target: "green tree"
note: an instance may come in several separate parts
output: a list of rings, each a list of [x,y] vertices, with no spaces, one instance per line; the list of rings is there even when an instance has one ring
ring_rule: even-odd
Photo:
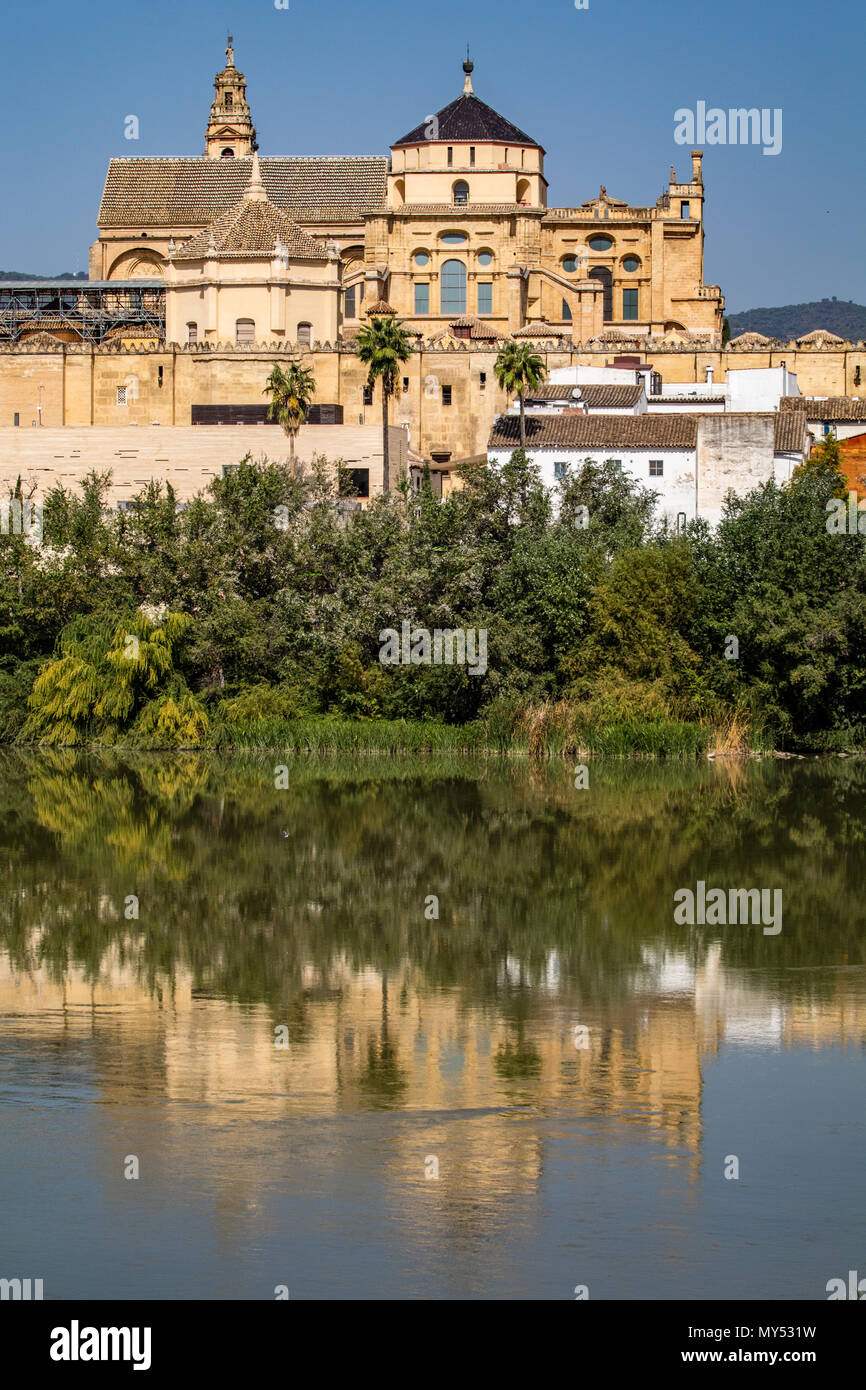
[[[175,655],[191,621],[186,614],[168,614],[154,619],[140,611],[112,628],[108,622],[78,619],[61,633],[58,656],[39,672],[29,699],[30,713],[22,736],[52,744],[77,744],[93,738],[112,744],[126,734],[165,746],[200,742],[208,730],[207,716],[175,667]]]
[[[291,471],[293,478],[295,473],[295,440],[301,426],[306,419],[311,399],[316,390],[315,378],[312,371],[296,363],[292,363],[285,369],[276,363],[273,367],[262,392],[272,397],[268,408],[268,416],[279,423],[289,438]]]
[[[414,350],[411,334],[399,322],[387,317],[371,319],[370,324],[363,327],[358,334],[358,357],[368,368],[367,386],[372,390],[377,380],[381,380],[382,392],[383,448],[383,492],[388,493],[390,486],[389,416],[389,399],[396,394],[401,364],[408,361]]]
[[[529,343],[518,343],[510,339],[500,350],[493,368],[499,384],[511,399],[514,394],[518,396],[520,408],[520,448],[525,451],[526,443],[525,414],[525,391],[538,388],[547,373],[541,357],[533,352]]]

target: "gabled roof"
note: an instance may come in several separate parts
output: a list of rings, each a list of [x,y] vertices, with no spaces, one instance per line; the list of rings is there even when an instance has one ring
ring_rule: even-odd
[[[533,341],[540,341],[552,338],[561,337],[572,338],[572,331],[568,328],[537,320],[528,323],[514,332],[511,336],[517,339],[527,338]]]
[[[459,142],[500,143],[540,148],[537,142],[473,94],[464,93],[437,113],[434,119],[438,122],[437,143]],[[429,117],[394,144],[394,149],[405,145],[430,144],[428,132],[432,123]]]
[[[630,409],[637,405],[643,395],[643,386],[639,384],[584,384],[577,386],[570,384],[554,384],[546,383],[525,393],[525,401],[565,401],[576,407],[584,403],[589,410],[603,411],[607,410]],[[577,389],[579,396],[573,395]]]
[[[242,196],[250,176],[251,158],[139,159],[114,158],[110,162],[97,221],[100,227],[205,226],[233,206]],[[359,156],[330,158],[261,158],[263,184],[271,202],[284,210],[323,208],[334,215],[327,220],[360,220],[366,212],[385,206],[388,158]]]
[[[588,449],[609,448],[626,450],[634,448],[695,449],[697,439],[697,419],[691,416],[646,414],[633,416],[587,415],[580,413],[565,413],[557,415],[526,415],[527,449]],[[518,448],[520,444],[520,418],[511,415],[496,417],[487,447],[493,449]]]
[[[780,412],[802,414],[808,419],[823,422],[850,420],[857,421],[866,420],[866,398],[845,396],[822,399],[810,398],[802,396],[781,397],[780,404]]]

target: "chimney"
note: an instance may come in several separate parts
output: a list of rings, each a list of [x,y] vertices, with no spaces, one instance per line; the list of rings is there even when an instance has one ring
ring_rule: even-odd
[[[714,382],[714,366],[708,366],[705,368],[706,376],[706,382],[708,386],[712,386]]]
[[[703,151],[691,151],[692,167],[692,183],[702,185],[702,163]]]

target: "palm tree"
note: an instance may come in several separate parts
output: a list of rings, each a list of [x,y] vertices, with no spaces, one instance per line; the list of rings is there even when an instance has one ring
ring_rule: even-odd
[[[316,391],[315,377],[312,371],[292,362],[285,371],[278,363],[274,365],[262,393],[271,395],[268,416],[280,424],[289,438],[291,473],[295,477],[295,440],[301,425],[306,419],[311,397]]]
[[[520,439],[521,449],[525,450],[526,440],[524,393],[538,387],[547,373],[541,357],[533,352],[528,342],[518,343],[511,339],[502,346],[493,367],[500,387],[506,391],[510,399],[517,393],[520,407]]]
[[[414,349],[413,337],[393,317],[371,317],[369,325],[365,325],[358,334],[358,357],[368,368],[367,386],[372,390],[377,379],[381,379],[382,389],[383,446],[383,492],[388,493],[390,484],[389,449],[389,399],[396,394],[400,365],[409,359]]]

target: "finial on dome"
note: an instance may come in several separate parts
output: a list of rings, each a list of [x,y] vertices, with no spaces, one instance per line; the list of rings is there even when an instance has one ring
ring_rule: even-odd
[[[474,68],[474,64],[469,55],[469,44],[467,44],[467,57],[463,64],[464,73],[466,73],[463,94],[468,95],[473,94],[473,87],[471,77]]]
[[[252,166],[249,181],[244,191],[244,197],[251,201],[267,201],[267,194],[262,181],[258,152],[254,151],[252,157]]]

